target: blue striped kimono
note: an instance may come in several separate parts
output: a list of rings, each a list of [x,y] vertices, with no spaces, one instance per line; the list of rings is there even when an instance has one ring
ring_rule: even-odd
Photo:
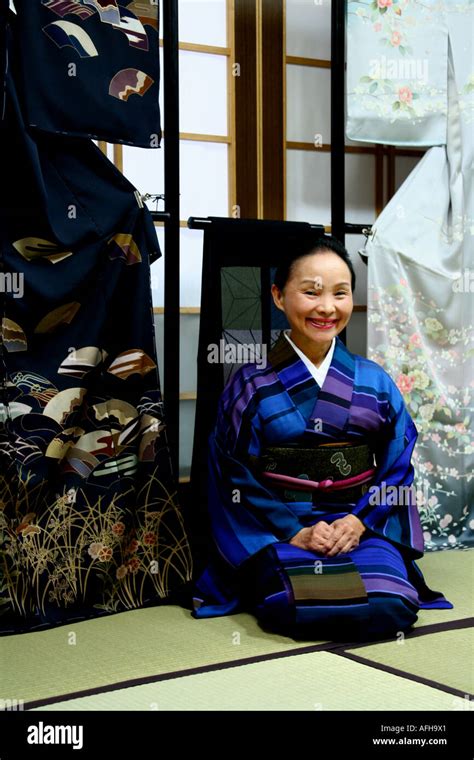
[[[410,488],[414,477],[410,459],[418,433],[395,383],[378,364],[350,352],[337,337],[333,359],[321,389],[283,334],[269,354],[266,368],[251,363],[240,367],[230,379],[221,396],[216,427],[209,440],[209,510],[216,553],[196,584],[193,616],[203,618],[250,609],[266,627],[277,630],[308,633],[311,628],[316,635],[368,637],[389,636],[414,624],[419,608],[452,608],[442,593],[430,590],[414,560],[423,556],[423,534],[413,492]],[[375,456],[376,471],[371,487],[354,503],[332,504],[330,493],[316,500],[283,501],[282,491],[264,485],[253,465],[265,447],[298,442],[305,446],[340,441],[369,445]],[[289,540],[303,528],[324,520],[329,523],[352,512],[366,527],[358,546],[347,553],[329,557],[290,545]]]

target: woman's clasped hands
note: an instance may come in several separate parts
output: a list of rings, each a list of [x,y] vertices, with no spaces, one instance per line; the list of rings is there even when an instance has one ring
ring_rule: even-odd
[[[317,552],[329,557],[346,553],[358,546],[360,538],[366,529],[362,522],[354,515],[350,514],[335,520],[330,524],[322,520],[309,527],[302,529],[288,542],[305,550]]]

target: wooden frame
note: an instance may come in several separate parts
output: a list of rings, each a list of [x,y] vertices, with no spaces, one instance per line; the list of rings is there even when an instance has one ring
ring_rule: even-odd
[[[240,65],[239,76],[235,77],[235,145],[236,203],[239,207],[239,216],[246,218],[258,218],[258,191],[257,106],[258,100],[256,76],[257,60],[257,17],[256,0],[234,0],[235,61]]]
[[[287,63],[288,59],[287,52],[287,16],[286,12],[287,6],[286,0],[284,0],[282,10],[283,37],[282,56],[282,60],[281,64],[282,72],[283,89],[282,94],[282,108],[283,130],[282,140],[283,170],[283,180],[282,193],[283,197],[282,210],[282,218],[287,220],[287,194],[286,190],[287,186],[287,121]]]
[[[229,215],[232,216],[237,204],[236,197],[236,135],[235,112],[235,78],[234,74],[235,58],[235,5],[234,0],[226,0],[227,45],[230,53],[227,65],[227,107],[229,144],[228,155],[228,185]]]
[[[285,60],[286,64],[291,65],[296,65],[313,67],[318,68],[324,68],[331,69],[331,60],[316,59],[308,57],[294,56],[290,56],[285,54]],[[286,12],[285,14],[285,22],[286,20]],[[285,1],[285,8],[286,6],[286,0]]]
[[[229,145],[228,159],[229,215],[231,215],[236,203],[235,152],[235,88],[233,72],[233,67],[235,60],[234,0],[226,0],[227,46],[217,46],[185,42],[179,42],[178,49],[190,52],[224,56],[227,60],[227,110],[228,122],[227,135],[218,135],[206,133],[194,133],[180,132],[180,140],[184,141],[207,142]],[[116,167],[123,173],[123,145],[117,143],[113,148],[113,161]],[[107,156],[107,144],[103,141],[98,144],[100,148]],[[188,223],[181,219],[180,226],[184,228]],[[155,226],[164,226],[162,222],[155,222]],[[160,48],[164,41],[160,38]],[[163,139],[165,139],[165,131],[163,130]]]
[[[283,25],[284,13],[284,0],[262,0],[261,26],[261,42],[262,46],[260,79],[262,91],[261,104],[262,112],[260,122],[261,127],[258,134],[262,157],[261,178],[262,199],[261,206],[261,216],[265,219],[283,219],[285,210],[284,197],[284,182],[285,174],[284,147],[286,115],[284,109],[286,88],[285,83],[286,76],[282,63],[284,59],[285,37]]]

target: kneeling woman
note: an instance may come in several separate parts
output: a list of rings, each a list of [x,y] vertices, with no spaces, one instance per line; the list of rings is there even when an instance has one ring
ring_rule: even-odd
[[[266,628],[290,634],[334,639],[391,637],[411,627],[419,609],[453,607],[440,592],[430,590],[414,560],[423,556],[423,536],[412,487],[413,469],[410,460],[418,432],[391,377],[378,364],[350,352],[337,336],[347,325],[353,309],[354,272],[346,249],[331,237],[310,241],[277,270],[271,292],[276,306],[284,312],[291,329],[283,332],[268,356],[267,367],[250,363],[237,369],[221,395],[216,428],[210,438],[209,475],[209,507],[216,554],[196,584],[193,615],[198,619],[250,609]]]

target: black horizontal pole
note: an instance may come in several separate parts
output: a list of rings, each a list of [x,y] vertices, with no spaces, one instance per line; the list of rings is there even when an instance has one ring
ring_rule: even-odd
[[[345,223],[345,234],[364,234],[371,231],[371,224],[359,224]]]
[[[170,220],[171,216],[171,214],[167,212],[150,211],[153,221],[166,221]]]
[[[363,224],[344,223],[344,234],[363,234],[368,235],[371,231],[371,223]],[[213,224],[213,220],[208,218],[191,217],[188,218],[187,225],[189,229],[194,229],[205,230],[210,228]],[[320,229],[322,225],[311,224],[310,229]],[[240,221],[249,221],[245,219],[233,219],[232,221],[237,223]],[[292,224],[290,220],[280,222],[283,224]],[[264,223],[269,220],[255,220]]]
[[[213,219],[196,217],[189,217],[187,223],[188,229],[197,229],[204,230],[209,228],[213,223]],[[258,220],[240,219],[234,219],[230,217],[223,217],[223,219],[231,219],[235,223],[253,221],[262,223],[262,225],[270,222],[275,221],[283,225],[288,224],[304,224],[300,222],[293,222],[290,220],[264,220],[256,219]],[[317,229],[319,230],[325,225],[309,224],[310,229]]]
[[[187,223],[188,229],[200,229],[202,230],[208,228],[212,225],[212,220],[210,219],[193,217],[189,217]]]

